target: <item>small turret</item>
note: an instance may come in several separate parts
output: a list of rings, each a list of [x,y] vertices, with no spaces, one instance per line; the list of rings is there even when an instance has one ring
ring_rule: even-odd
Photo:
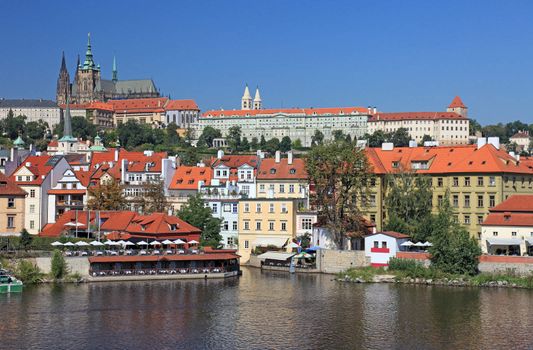
[[[465,106],[463,102],[459,96],[456,96],[448,107],[446,112],[454,112],[466,118],[467,118],[468,109],[469,108]]]
[[[262,101],[260,95],[259,89],[257,86],[256,90],[255,95],[253,102],[253,109],[256,110],[260,110],[262,107]]]
[[[241,109],[244,110],[248,110],[252,109],[252,99],[249,90],[248,86],[246,83],[245,90],[243,96],[241,100]]]

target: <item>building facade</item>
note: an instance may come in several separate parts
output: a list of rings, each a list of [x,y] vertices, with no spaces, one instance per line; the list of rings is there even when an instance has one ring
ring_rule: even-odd
[[[18,186],[13,181],[0,172],[0,236],[5,235],[9,236],[18,235],[24,227],[25,205],[25,198],[27,193]]]
[[[27,117],[26,122],[37,122],[41,120],[47,123],[50,129],[55,125],[60,123],[61,115],[60,109],[54,101],[39,99],[6,99],[0,98],[0,119],[3,119],[7,117],[10,111],[12,111],[14,116],[23,115]]]

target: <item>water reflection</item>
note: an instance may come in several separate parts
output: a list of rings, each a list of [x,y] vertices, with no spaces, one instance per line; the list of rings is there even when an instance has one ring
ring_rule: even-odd
[[[531,291],[371,284],[365,285],[336,283],[328,275],[290,275],[278,272],[265,272],[246,268],[242,278],[216,281],[170,281],[103,283],[80,285],[40,286],[26,289],[22,295],[0,295],[0,309],[4,317],[0,325],[0,348],[16,349],[25,348],[82,349],[86,348],[235,349],[295,348],[302,349],[364,348],[373,349],[398,348],[427,348],[432,349],[461,348],[476,349],[509,346],[516,348],[531,347],[533,296]]]

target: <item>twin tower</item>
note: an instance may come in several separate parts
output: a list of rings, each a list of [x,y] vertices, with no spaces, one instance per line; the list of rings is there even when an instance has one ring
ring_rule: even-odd
[[[241,109],[244,110],[258,110],[262,109],[262,102],[258,87],[256,90],[254,99],[252,100],[247,83],[246,85],[243,96],[241,100]]]

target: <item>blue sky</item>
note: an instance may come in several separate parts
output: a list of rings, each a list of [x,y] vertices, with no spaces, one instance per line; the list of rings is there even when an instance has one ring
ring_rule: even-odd
[[[163,94],[176,98],[194,98],[203,110],[214,108],[239,108],[244,85],[260,86],[265,107],[375,106],[384,111],[441,111],[459,94],[469,109],[470,115],[484,124],[518,119],[533,124],[533,1],[291,1],[285,0],[251,1],[29,1],[0,1],[0,40],[2,47],[0,58],[0,96],[8,98],[54,98],[61,53],[64,49],[72,78],[77,54],[84,56],[87,32],[91,32],[95,61],[101,64],[104,77],[110,78],[113,55],[117,56],[120,78],[153,78]]]

